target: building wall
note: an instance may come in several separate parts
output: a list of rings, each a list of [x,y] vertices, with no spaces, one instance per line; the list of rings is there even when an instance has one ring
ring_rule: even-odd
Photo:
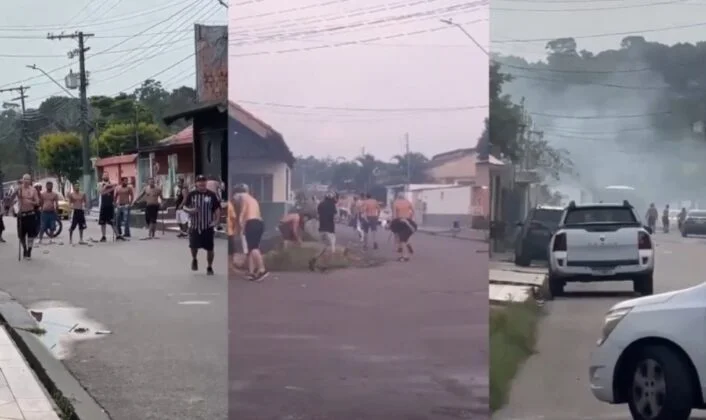
[[[469,154],[459,158],[448,161],[433,167],[427,171],[427,175],[434,180],[441,183],[461,182],[466,183],[476,181],[476,158],[475,154]]]
[[[127,163],[98,167],[98,175],[101,176],[105,173],[109,174],[110,182],[114,183],[118,183],[121,178],[126,177],[130,179],[136,179],[137,175],[137,167],[135,162]]]
[[[287,163],[264,159],[241,159],[238,158],[229,160],[229,167],[230,179],[239,174],[265,174],[272,175],[273,179],[272,188],[272,202],[291,202],[291,171]]]
[[[451,186],[449,187],[434,188],[414,191],[412,194],[414,198],[415,207],[423,209],[421,213],[417,218],[417,222],[425,226],[446,227],[451,227],[454,222],[458,222],[463,226],[470,225],[471,221],[472,197],[472,186]],[[422,202],[424,205],[417,205]]]

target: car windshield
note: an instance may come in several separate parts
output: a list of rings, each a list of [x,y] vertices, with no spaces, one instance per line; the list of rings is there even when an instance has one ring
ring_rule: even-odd
[[[566,225],[589,224],[599,223],[612,224],[624,224],[626,223],[633,224],[638,222],[632,209],[625,207],[586,207],[582,208],[576,208],[568,211],[565,222]]]
[[[688,214],[689,217],[695,217],[702,218],[706,218],[706,211],[690,211]]]
[[[561,217],[563,213],[563,209],[536,209],[532,218],[532,221],[539,222],[546,225],[555,226],[560,222]]]

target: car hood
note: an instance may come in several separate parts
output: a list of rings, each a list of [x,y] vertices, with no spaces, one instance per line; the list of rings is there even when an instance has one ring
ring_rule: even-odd
[[[640,306],[645,306],[664,303],[670,300],[676,296],[680,294],[687,292],[692,289],[684,289],[680,290],[672,291],[654,295],[631,299],[620,302],[612,307],[610,311],[617,310],[627,308],[632,308]]]

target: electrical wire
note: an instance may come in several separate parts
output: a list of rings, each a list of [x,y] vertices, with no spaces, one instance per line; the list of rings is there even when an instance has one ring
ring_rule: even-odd
[[[563,80],[530,76],[520,75],[512,73],[508,73],[515,79],[521,79],[567,85],[572,87],[589,86],[596,86],[605,87],[628,90],[643,91],[663,91],[671,88],[671,86],[667,85],[661,86],[629,85],[624,85],[612,83],[608,83],[597,81],[579,81]]]
[[[578,8],[547,9],[533,9],[500,7],[492,6],[491,9],[493,12],[500,11],[531,13],[537,12],[546,13],[557,12],[561,13],[572,12],[590,12],[610,10],[631,9],[635,9],[647,7],[658,6],[672,5],[680,3],[684,3],[685,0],[671,0],[669,1],[665,1],[654,3],[644,3],[633,5],[627,5],[604,7]]]
[[[610,116],[606,115],[602,116],[587,116],[565,115],[537,112],[528,112],[529,115],[556,119],[579,120],[616,120],[640,118],[652,117],[662,115],[669,115],[673,113],[670,111],[661,111],[663,112],[658,112],[638,114],[612,115]]]

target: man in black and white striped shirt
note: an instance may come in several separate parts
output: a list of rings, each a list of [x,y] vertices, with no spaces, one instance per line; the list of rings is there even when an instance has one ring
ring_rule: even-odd
[[[189,247],[191,251],[192,259],[191,267],[193,271],[197,271],[198,267],[197,254],[199,249],[204,249],[207,253],[207,275],[213,275],[214,246],[215,226],[219,223],[221,207],[218,195],[206,188],[207,179],[202,175],[198,175],[195,181],[196,188],[188,194],[183,203],[183,210],[190,215]]]

